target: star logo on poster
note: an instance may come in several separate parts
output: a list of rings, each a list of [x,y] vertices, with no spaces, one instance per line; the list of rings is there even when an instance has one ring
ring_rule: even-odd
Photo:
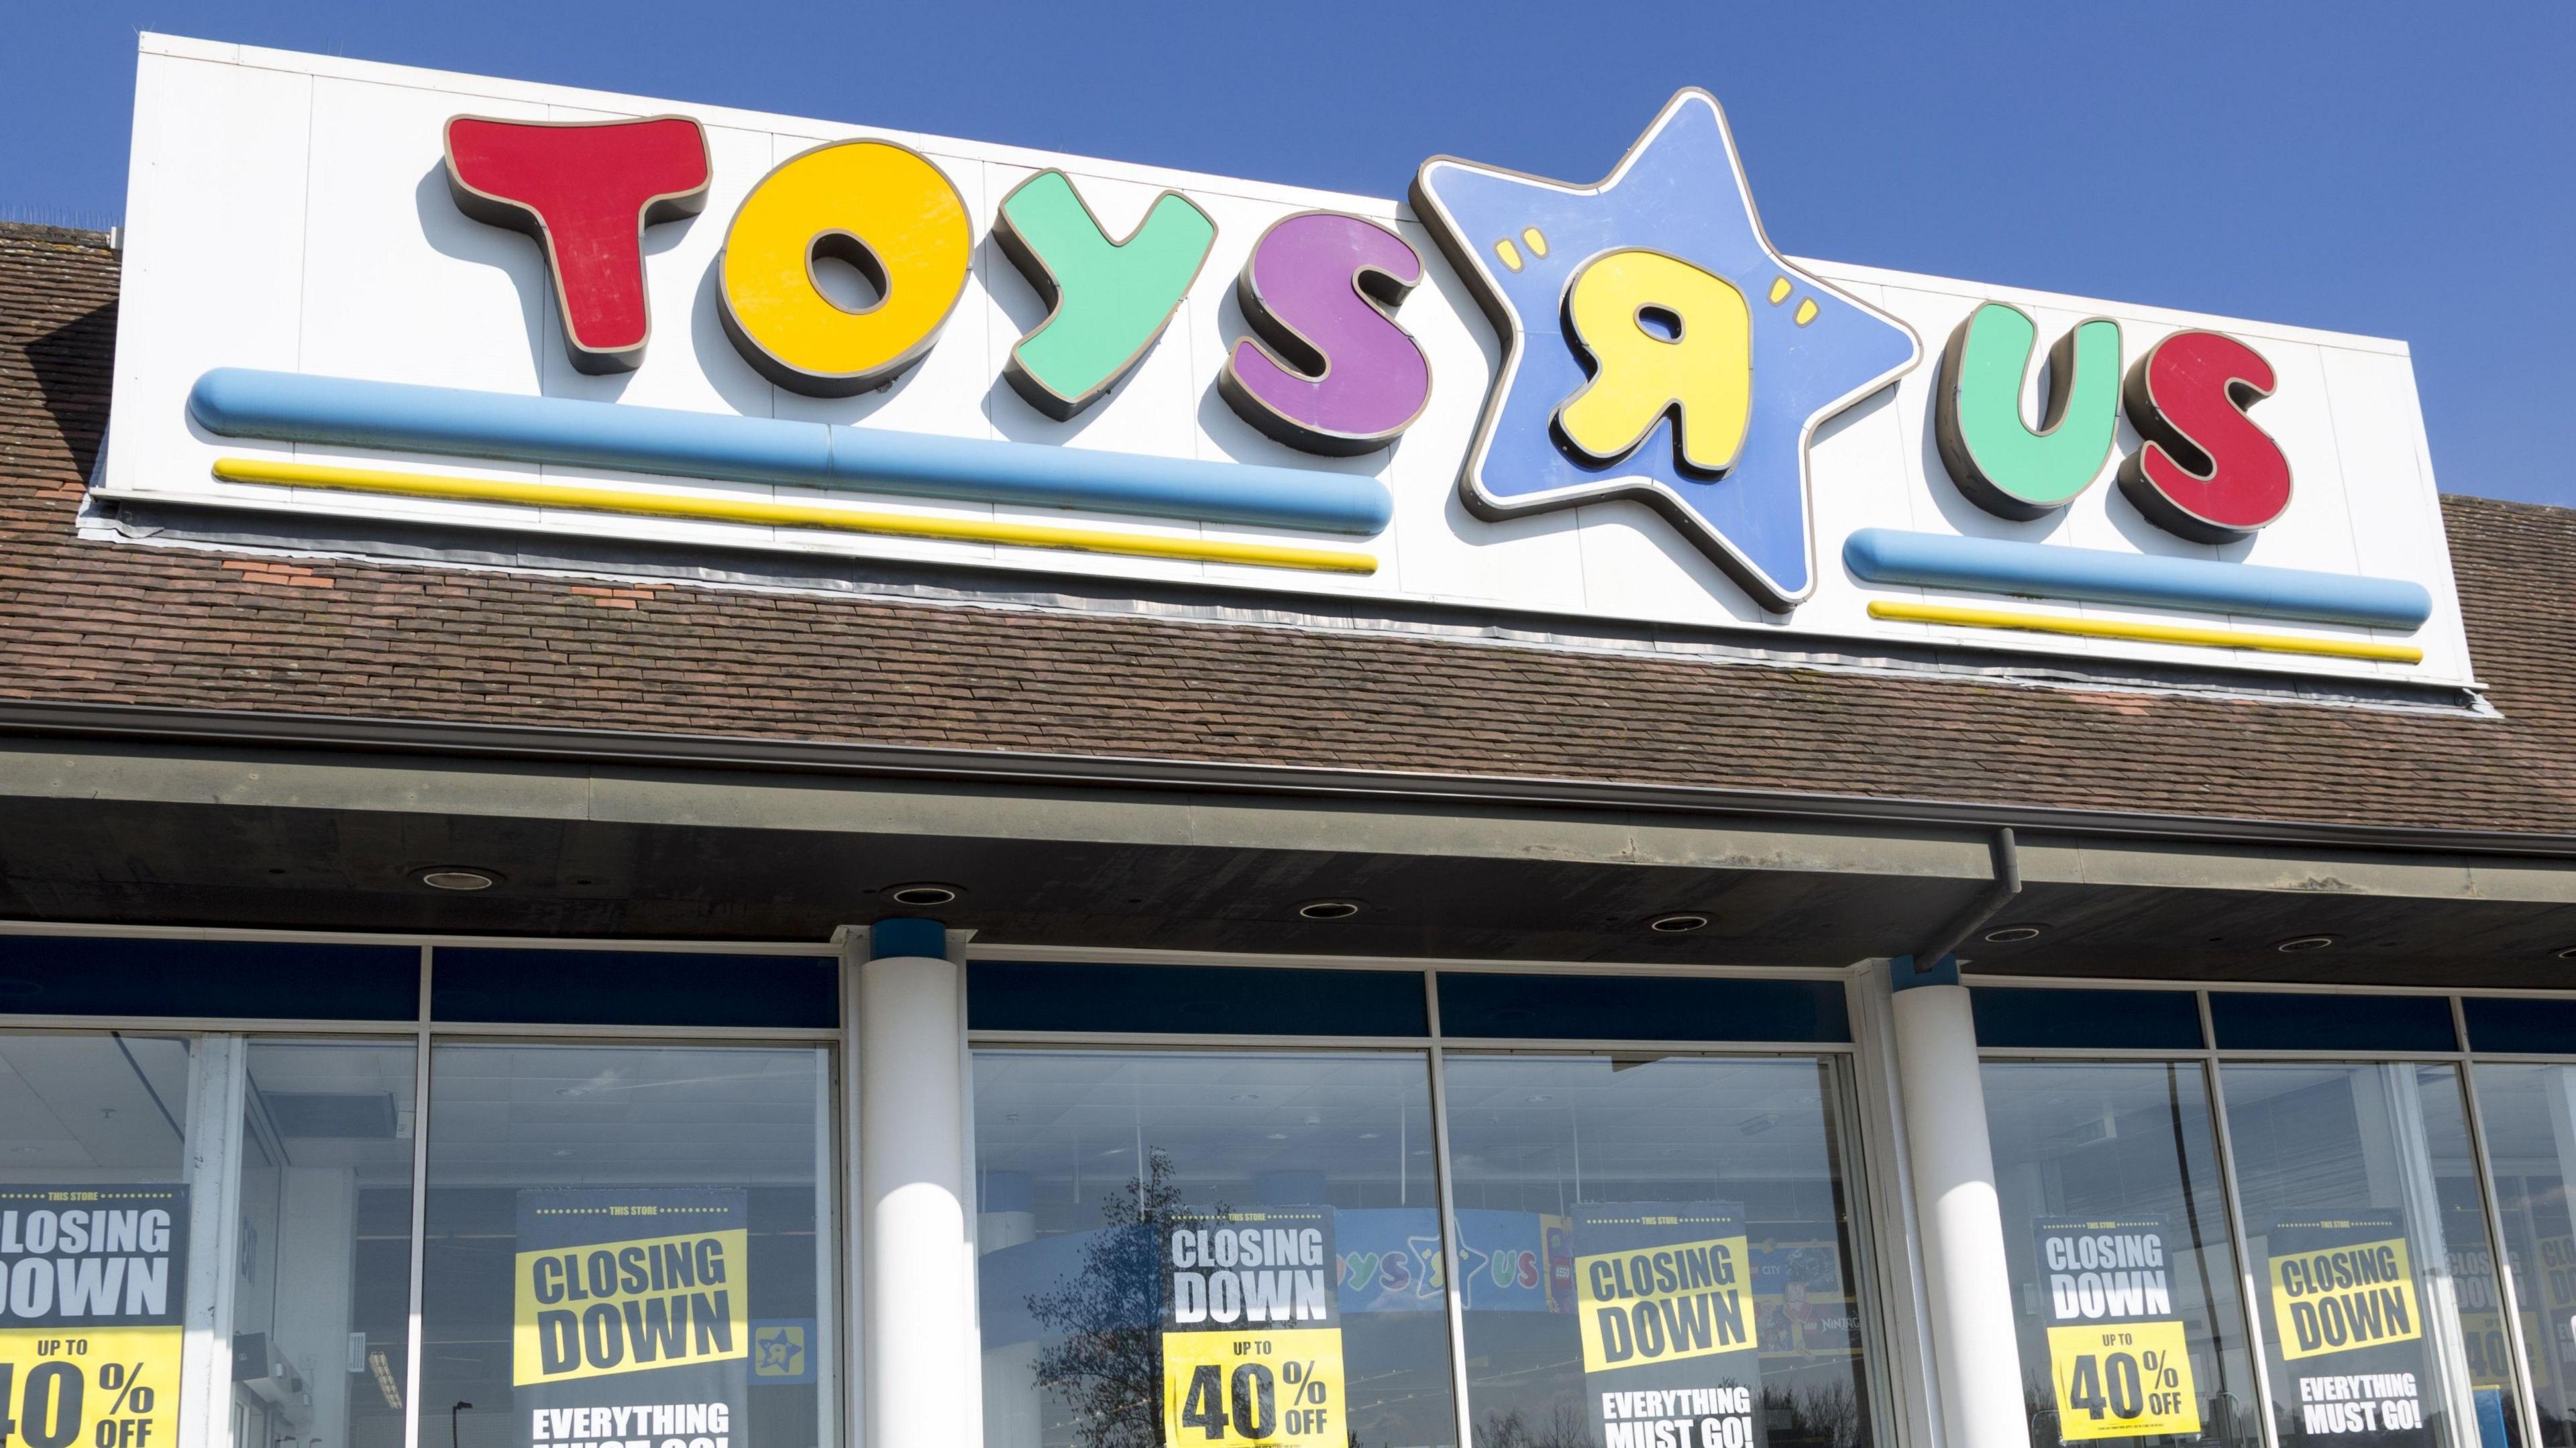
[[[753,1336],[753,1375],[764,1378],[801,1378],[805,1371],[806,1345],[804,1328],[798,1325],[778,1325],[757,1328]]]
[[[1606,180],[1578,186],[1442,156],[1424,163],[1413,186],[1412,202],[1501,334],[1504,354],[1459,482],[1468,509],[1496,520],[1618,498],[1650,505],[1766,609],[1786,613],[1811,594],[1815,581],[1807,450],[1818,427],[1917,365],[1921,343],[1901,321],[1785,260],[1764,235],[1721,106],[1704,90],[1677,93]]]

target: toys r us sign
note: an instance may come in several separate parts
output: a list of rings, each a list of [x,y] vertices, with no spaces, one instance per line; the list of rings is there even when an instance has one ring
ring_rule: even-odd
[[[1421,164],[1405,205],[814,122],[145,37],[115,417],[92,528],[113,532],[112,510],[159,507],[264,519],[284,539],[313,514],[445,531],[462,558],[495,531],[537,540],[563,566],[637,568],[633,544],[697,548],[756,583],[762,554],[851,555],[915,569],[1091,574],[1153,585],[1330,597],[1364,613],[1591,618],[1586,637],[1666,647],[1683,634],[1794,637],[1807,652],[1905,645],[2460,685],[2470,677],[2404,348],[2385,342],[1796,261],[1768,240],[1716,98],[1681,92],[1598,183],[1556,182],[1444,156]]]

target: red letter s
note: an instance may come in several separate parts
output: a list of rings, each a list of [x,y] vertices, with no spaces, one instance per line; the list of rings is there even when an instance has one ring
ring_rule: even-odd
[[[2258,353],[2232,338],[2206,331],[2182,331],[2163,338],[2129,371],[2122,390],[2123,408],[2145,445],[2123,461],[2117,474],[2122,491],[2148,519],[2178,536],[2218,544],[2242,538],[2280,517],[2291,499],[2291,469],[2276,443],[2248,417],[2245,409],[2276,391],[2276,373]]]

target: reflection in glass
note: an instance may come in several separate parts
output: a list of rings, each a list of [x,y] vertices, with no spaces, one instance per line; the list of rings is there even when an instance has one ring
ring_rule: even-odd
[[[2534,1386],[2541,1442],[2551,1448],[2576,1446],[2576,1223],[2571,1223],[2570,1182],[2576,1179],[2576,1068],[2556,1065],[2487,1063],[2475,1067],[2478,1102],[2513,1278],[2530,1380]],[[2502,1342],[2489,1342],[2485,1351],[2502,1352]]]
[[[0,1034],[0,1183],[93,1185],[184,1180],[184,1126],[189,1108],[190,1058],[186,1039],[118,1032],[112,1035]]]
[[[416,1057],[413,1045],[255,1042],[247,1049],[233,1334],[236,1356],[232,1441],[241,1448],[292,1442],[303,1448],[393,1448],[403,1442],[402,1381],[407,1370]]]
[[[1161,1230],[1192,1213],[1327,1208],[1351,1448],[1424,1448],[1455,1443],[1426,1058],[1415,1054],[978,1051],[973,1062],[985,1442],[995,1448],[1154,1448],[1164,1441]]]
[[[446,1444],[452,1405],[462,1448],[527,1448],[535,1416],[513,1404],[528,1393],[512,1349],[526,1225],[562,1208],[569,1190],[639,1220],[620,1234],[644,1241],[687,1232],[692,1212],[716,1212],[708,1231],[743,1231],[742,1308],[717,1339],[748,1400],[724,1431],[733,1448],[828,1448],[835,1440],[827,1405],[835,1400],[832,1302],[830,1075],[821,1049],[462,1044],[433,1046],[423,1269],[422,1443]],[[579,1399],[604,1406],[699,1401],[715,1396],[694,1372],[678,1391],[661,1387],[629,1357],[616,1372],[545,1390],[558,1407]],[[640,1313],[623,1321],[569,1295],[557,1298],[592,1338],[557,1342],[600,1361],[629,1343],[654,1339],[671,1319]],[[591,1279],[585,1252],[573,1263],[581,1286],[608,1286],[632,1263],[609,1263]],[[665,1443],[665,1429],[649,1424],[624,1435]],[[551,1294],[555,1279],[526,1276]],[[661,1382],[679,1381],[666,1361]],[[691,1426],[681,1441],[710,1432]]]
[[[1982,1069],[2032,1445],[2053,1448],[2064,1439],[2118,1442],[2161,1436],[2180,1443],[2249,1444],[2260,1442],[2259,1402],[2244,1341],[2238,1269],[2229,1234],[2203,1068],[2195,1063],[1989,1062]],[[2049,1332],[2090,1320],[2121,1324],[2175,1323],[2187,1362],[2149,1366],[2152,1373],[2176,1367],[2174,1388],[2188,1384],[2186,1417],[2198,1419],[2198,1433],[2118,1433],[2121,1407],[2142,1423],[2156,1422],[2146,1402],[2109,1404],[2114,1383],[2075,1386],[2079,1398],[2100,1386],[2105,1402],[2079,1407],[2077,1432],[2064,1432]],[[2041,1260],[2044,1241],[2068,1242],[2073,1233],[2041,1229],[2089,1222],[2094,1241],[2153,1243],[2132,1265]],[[2071,1384],[2088,1356],[2097,1375],[2104,1364],[2089,1342],[2060,1338]],[[2100,1293],[2105,1272],[2130,1272],[2108,1280],[2126,1300]],[[2084,1284],[2088,1264],[2104,1268]]]
[[[1586,1373],[1575,1261],[1589,1208],[1647,1204],[1667,1209],[1626,1215],[1666,1217],[1674,1241],[1745,1238],[1760,1391],[1751,1408],[1768,1448],[1848,1448],[1873,1441],[1847,1188],[1840,1159],[1840,1091],[1834,1066],[1816,1058],[1739,1059],[1449,1055],[1447,1083],[1475,1448],[1578,1448],[1603,1441],[1606,1425],[1593,1421],[1602,1389],[1623,1386],[1622,1370]],[[1737,1226],[1688,1226],[1688,1218],[1718,1219],[1733,1212]],[[1535,1250],[1536,1272],[1517,1268]]]
[[[0,1315],[9,1330],[0,1361],[0,1439],[40,1448],[81,1448],[96,1439],[117,1448],[122,1440],[148,1440],[165,1448],[177,1441],[191,1256],[207,1247],[189,1239],[193,1204],[187,1134],[194,1076],[232,1068],[230,1054],[209,1062],[181,1038],[113,1035],[0,1035],[0,1277]]]
[[[2503,1341],[2489,1234],[2474,1170],[2458,1073],[2448,1064],[2227,1064],[2220,1071],[2253,1278],[2269,1300],[2259,1304],[2279,1442],[2503,1448],[2520,1441],[2510,1357],[2496,1348]]]

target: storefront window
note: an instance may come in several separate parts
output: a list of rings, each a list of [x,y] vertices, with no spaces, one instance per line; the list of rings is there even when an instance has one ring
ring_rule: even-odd
[[[819,1049],[463,1044],[433,1048],[426,1193],[421,1443],[469,1448],[541,1448],[642,1439],[657,1448],[828,1448],[835,1440],[831,1094],[826,1054]]]
[[[2032,1446],[2153,1440],[2249,1445],[2260,1443],[2260,1412],[2245,1343],[2237,1263],[2230,1238],[2205,1078],[2199,1063],[1990,1062],[1982,1068]]]
[[[1456,1443],[1427,1064],[1420,1054],[978,1050],[973,1063],[985,1443],[994,1448],[1241,1448],[1253,1442],[1295,1448],[1409,1448]]]
[[[28,1448],[82,1448],[93,1443],[174,1445],[180,1420],[183,1312],[190,1285],[192,1201],[188,1178],[188,1124],[197,1059],[186,1039],[149,1035],[11,1035],[0,1035],[0,1418]]]
[[[1835,1067],[1817,1058],[1449,1056],[1447,1082],[1475,1448],[1572,1448],[1688,1442],[1696,1448],[1845,1448],[1873,1442]]]
[[[241,1448],[394,1448],[404,1442],[402,1384],[407,1374],[416,1058],[412,1044],[252,1042],[247,1049],[233,1300],[233,1443]]]
[[[2220,1072],[2258,1303],[2280,1444],[2362,1444],[2505,1448],[2519,1440],[2510,1354],[2505,1352],[2490,1240],[2471,1153],[2458,1071],[2448,1063],[2366,1065],[2228,1064]]]
[[[2553,1448],[2576,1444],[2576,1222],[2571,1222],[2570,1182],[2576,1182],[2576,1066],[2490,1063],[2475,1067],[2478,1100],[2527,1353],[2527,1373],[2534,1386],[2541,1442]]]

